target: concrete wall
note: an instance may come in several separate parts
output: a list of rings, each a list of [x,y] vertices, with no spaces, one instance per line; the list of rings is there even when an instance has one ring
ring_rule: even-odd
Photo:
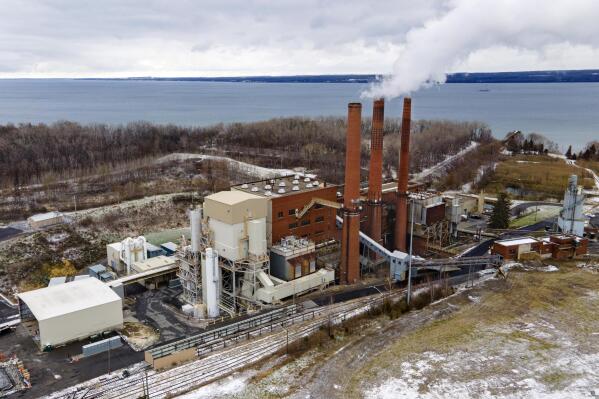
[[[175,365],[197,359],[197,352],[196,348],[190,348],[185,350],[179,351],[167,356],[162,357],[157,359],[153,359],[150,352],[148,351],[145,352],[145,362],[152,366],[156,370],[164,369],[172,367]]]

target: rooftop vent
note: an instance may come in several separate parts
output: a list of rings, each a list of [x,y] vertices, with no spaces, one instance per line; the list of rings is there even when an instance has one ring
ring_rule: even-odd
[[[294,179],[292,182],[292,184],[296,185],[299,184],[299,180],[298,179]]]
[[[297,173],[294,177],[294,179],[298,180],[300,177],[299,173],[298,175]]]
[[[251,188],[251,191],[254,192],[258,192],[259,188],[258,190],[258,187],[255,186]]]
[[[316,188],[317,187],[319,186],[319,182],[318,181],[314,181],[313,184]]]
[[[279,194],[283,194],[285,193],[285,189],[281,188],[277,191]]]
[[[299,186],[296,185],[292,187],[292,191],[298,191],[300,190]]]
[[[305,177],[304,180],[304,182],[310,182],[310,178],[309,177]]]
[[[241,188],[243,189],[247,189],[248,188],[248,184],[244,184],[246,183],[242,184]]]
[[[307,183],[306,186],[306,188],[312,188],[313,187],[312,183]]]
[[[264,189],[267,190],[271,190],[272,188],[273,187],[269,184],[265,185]]]
[[[286,185],[284,181],[282,181],[277,185],[280,187],[285,187]]]
[[[272,196],[272,192],[270,191],[265,191],[265,196]]]

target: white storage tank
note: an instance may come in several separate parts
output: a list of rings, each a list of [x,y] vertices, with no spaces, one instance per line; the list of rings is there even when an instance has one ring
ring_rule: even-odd
[[[264,218],[260,219],[248,221],[249,250],[249,254],[259,258],[266,256],[267,251],[266,232],[266,222]]]
[[[202,228],[201,224],[202,214],[202,208],[191,209],[190,212],[191,242],[192,252],[197,253],[200,251],[201,244]]]
[[[202,266],[202,292],[203,302],[206,307],[207,316],[213,318],[219,316],[219,302],[220,280],[219,282],[220,271],[218,261],[218,253],[211,248],[207,248],[205,254],[205,261]]]

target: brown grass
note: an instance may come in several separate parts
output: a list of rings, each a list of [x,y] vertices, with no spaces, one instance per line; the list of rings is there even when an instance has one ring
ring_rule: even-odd
[[[593,181],[589,173],[575,166],[568,165],[562,160],[547,156],[533,155],[520,155],[511,157],[505,161],[498,164],[484,189],[488,192],[501,192],[509,188],[523,192],[517,196],[532,199],[538,199],[551,198],[558,199],[562,198],[569,176],[575,174],[579,176],[579,183],[588,189],[593,187]]]
[[[599,291],[599,280],[589,273],[576,267],[574,262],[560,264],[560,272],[535,272],[511,271],[507,279],[491,292],[483,293],[483,299],[478,303],[470,303],[462,305],[459,311],[444,319],[437,320],[403,337],[394,343],[359,370],[353,373],[349,389],[350,396],[359,395],[363,382],[376,380],[379,375],[387,375],[389,370],[396,370],[398,365],[428,351],[449,354],[456,351],[470,351],[476,347],[475,340],[506,339],[527,343],[529,349],[541,355],[556,348],[557,344],[530,335],[522,331],[498,333],[504,326],[539,317],[544,314],[558,315],[558,325],[570,326],[567,331],[582,343],[599,326],[594,307],[588,300],[585,293]],[[559,386],[566,377],[559,375],[546,375],[547,380],[553,385]]]

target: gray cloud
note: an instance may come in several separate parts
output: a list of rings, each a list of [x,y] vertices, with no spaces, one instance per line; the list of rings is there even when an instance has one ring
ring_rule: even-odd
[[[265,0],[173,0],[112,0],[94,1],[72,0],[27,0],[15,2],[0,0],[0,77],[113,76],[182,76],[326,73],[390,73],[409,32],[419,28],[426,21],[441,17],[451,10],[456,0],[385,0],[375,1],[353,0],[340,1],[308,0],[269,1]],[[517,54],[500,47],[497,54],[510,55],[514,61],[502,60],[506,68],[520,66],[523,58],[531,62],[542,60],[543,65],[565,65],[558,51],[545,51],[541,54]],[[587,63],[591,56],[588,48],[581,49],[567,50],[574,69],[577,62]],[[464,58],[458,66],[464,69],[485,67],[484,59],[473,54]],[[546,42],[544,38],[529,37],[530,44]]]

